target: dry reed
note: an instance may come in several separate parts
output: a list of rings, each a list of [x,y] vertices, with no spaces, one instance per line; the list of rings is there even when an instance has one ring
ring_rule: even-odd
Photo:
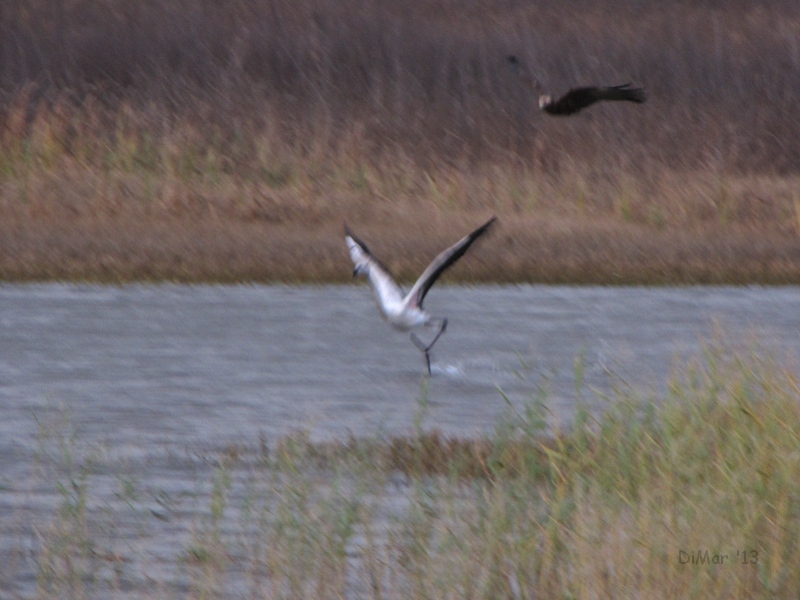
[[[658,3],[569,1],[536,3],[483,0],[455,5],[444,0],[389,5],[382,2],[266,1],[140,3],[18,0],[0,9],[0,278],[15,279],[341,280],[348,269],[340,234],[342,220],[399,244],[398,270],[408,274],[418,268],[411,251],[427,235],[436,248],[493,212],[501,218],[497,234],[506,240],[485,264],[461,270],[461,278],[502,280],[667,283],[671,282],[800,282],[797,195],[800,159],[800,122],[794,100],[800,91],[800,22],[790,0],[750,3],[689,2],[668,13]],[[518,82],[503,60],[510,51],[521,55],[555,94],[577,84],[633,81],[647,88],[650,100],[643,106],[599,105],[572,119],[545,118],[536,111],[534,94]]]
[[[89,597],[221,598],[239,595],[261,598],[609,598],[613,597],[796,598],[799,590],[800,529],[800,390],[797,373],[758,352],[738,353],[711,343],[702,356],[677,369],[665,397],[646,400],[626,387],[599,416],[578,409],[570,427],[552,431],[545,424],[547,398],[536,395],[499,422],[495,432],[480,439],[449,438],[428,430],[423,416],[415,420],[413,433],[388,439],[364,438],[318,443],[299,432],[274,444],[239,442],[220,448],[151,455],[140,465],[118,457],[114,444],[85,445],[65,420],[40,418],[41,432],[32,483],[18,478],[5,484],[3,495],[27,499],[0,527],[0,590],[14,597]]]

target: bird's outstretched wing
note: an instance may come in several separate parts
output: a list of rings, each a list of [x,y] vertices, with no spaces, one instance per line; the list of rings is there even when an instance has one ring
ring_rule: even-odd
[[[490,220],[466,236],[450,247],[441,252],[430,264],[418,279],[409,293],[412,303],[421,308],[424,299],[428,291],[442,273],[450,266],[463,256],[472,243],[487,231],[497,217],[493,216]]]
[[[401,302],[404,296],[404,291],[396,282],[386,266],[373,255],[364,242],[354,235],[345,224],[346,242],[357,273],[362,270],[366,273],[370,280],[382,306],[392,302]]]
[[[607,87],[594,86],[573,88],[557,100],[543,103],[541,109],[552,115],[571,115],[599,101],[628,101],[642,104],[646,99],[646,92],[641,88],[633,88],[630,83]]]
[[[574,114],[598,101],[628,101],[642,104],[646,99],[646,94],[643,88],[633,88],[630,83],[616,86],[590,86],[573,88],[556,100],[552,100],[550,95],[546,93],[540,81],[534,77],[525,65],[520,61],[516,55],[510,55],[506,58],[522,81],[533,88],[539,96],[539,105],[541,110],[551,115],[566,116]]]

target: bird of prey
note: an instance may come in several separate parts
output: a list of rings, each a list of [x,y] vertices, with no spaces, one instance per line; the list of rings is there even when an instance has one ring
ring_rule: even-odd
[[[539,96],[539,109],[551,115],[560,116],[570,116],[599,101],[628,101],[636,103],[643,103],[646,99],[646,92],[641,88],[632,88],[630,83],[614,86],[590,86],[573,88],[555,101],[549,94],[543,93],[543,88],[539,81],[530,73],[515,55],[510,55],[506,58],[515,70],[522,81],[532,86]]]
[[[383,316],[394,328],[404,331],[431,326],[438,323],[440,329],[431,342],[426,345],[412,332],[411,340],[424,354],[428,371],[431,375],[430,350],[445,330],[447,326],[447,319],[434,317],[424,310],[422,304],[427,293],[440,275],[460,258],[479,237],[484,234],[497,218],[493,216],[490,220],[439,254],[424,271],[408,293],[399,286],[384,265],[373,255],[364,242],[357,237],[345,226],[345,238],[354,266],[353,276],[365,275],[369,278],[379,309]]]

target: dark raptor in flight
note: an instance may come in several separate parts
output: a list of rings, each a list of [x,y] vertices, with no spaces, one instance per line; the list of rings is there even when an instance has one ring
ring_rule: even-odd
[[[598,101],[628,101],[642,104],[646,99],[646,92],[641,88],[633,88],[630,83],[616,86],[592,86],[573,88],[555,101],[549,94],[543,93],[543,88],[539,81],[534,77],[530,73],[515,55],[509,55],[508,60],[519,76],[525,83],[532,86],[539,96],[539,108],[550,115],[567,116],[574,114]]]

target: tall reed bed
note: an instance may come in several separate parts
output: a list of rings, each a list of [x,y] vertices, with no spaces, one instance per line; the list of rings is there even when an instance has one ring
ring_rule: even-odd
[[[426,426],[424,388],[414,427],[408,436],[360,438],[319,443],[297,433],[274,443],[233,444],[226,447],[165,456],[132,469],[124,461],[111,470],[114,447],[86,447],[62,425],[42,422],[38,481],[30,487],[49,494],[48,511],[37,507],[15,518],[16,573],[32,569],[37,576],[14,580],[14,570],[3,572],[4,590],[27,590],[31,596],[84,598],[111,595],[149,597],[366,598],[585,598],[612,597],[795,598],[799,592],[800,391],[796,372],[767,358],[758,350],[740,355],[711,343],[703,356],[676,369],[665,396],[653,399],[622,389],[600,416],[578,409],[571,424],[547,424],[547,398],[539,395],[510,410],[492,435],[476,439],[449,439]]]
[[[800,22],[790,0],[749,3],[693,2],[667,12],[656,2],[536,2],[511,1],[429,2],[245,0],[159,3],[83,0],[16,0],[0,9],[0,277],[11,278],[337,280],[341,269],[329,259],[340,240],[341,221],[388,235],[387,222],[408,244],[401,257],[433,235],[436,248],[491,212],[518,226],[491,270],[505,280],[679,282],[797,282],[800,123],[795,104],[800,78]],[[648,103],[638,106],[605,103],[569,119],[546,118],[537,111],[535,94],[515,78],[504,57],[517,53],[555,95],[579,84],[633,82],[648,89]],[[658,253],[643,247],[638,238],[653,239],[678,261],[664,269]],[[541,245],[554,260],[545,265],[530,253]],[[583,253],[592,238],[606,240],[580,258],[558,256]],[[721,256],[712,240],[727,240]],[[641,256],[647,269],[628,265]]]
[[[320,144],[334,150],[342,134],[362,136],[354,149],[365,156],[393,156],[401,150],[425,165],[451,165],[466,161],[534,164],[550,172],[576,161],[621,165],[637,174],[656,166],[692,170],[709,167],[735,171],[796,172],[800,156],[794,100],[798,91],[800,23],[790,0],[722,5],[713,1],[686,3],[668,13],[657,2],[523,2],[475,1],[454,5],[448,1],[391,3],[361,0],[288,2],[251,0],[154,3],[19,0],[5,5],[0,22],[4,35],[0,77],[4,115],[21,100],[29,118],[40,104],[74,103],[108,107],[112,113],[133,109],[149,117],[136,123],[140,134],[156,133],[178,116],[191,135],[192,124],[211,147],[236,139],[251,147],[266,129],[271,139],[284,139],[301,146]],[[534,95],[516,80],[504,60],[507,53],[518,53],[554,94],[581,83],[612,83],[631,79],[650,91],[646,107],[603,107],[590,117],[567,120],[543,119],[536,112]],[[115,122],[104,120],[111,135]]]

